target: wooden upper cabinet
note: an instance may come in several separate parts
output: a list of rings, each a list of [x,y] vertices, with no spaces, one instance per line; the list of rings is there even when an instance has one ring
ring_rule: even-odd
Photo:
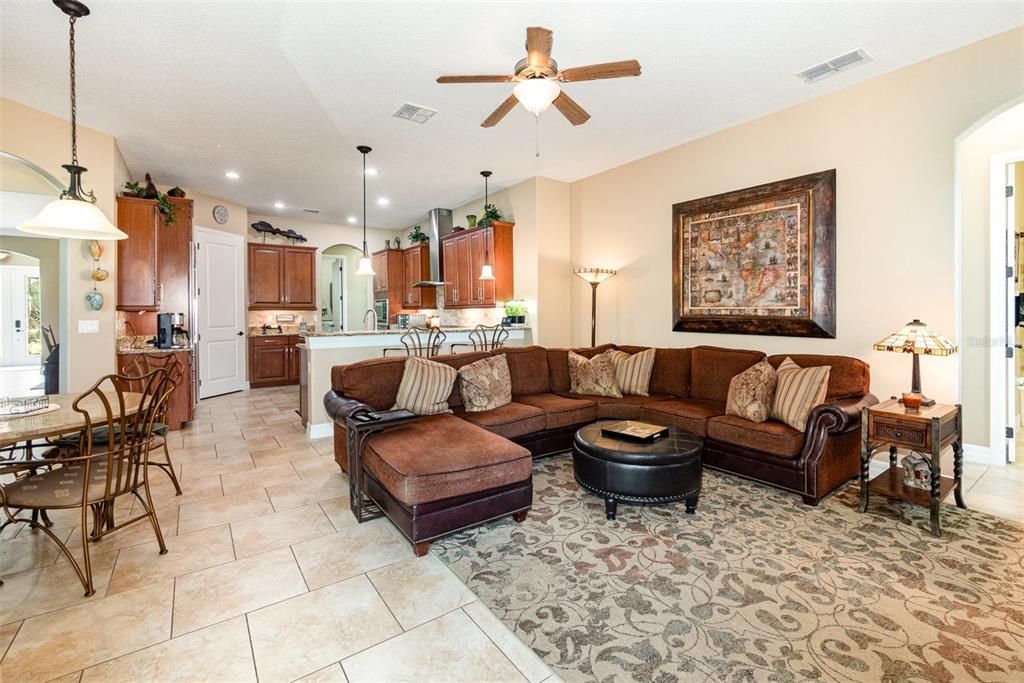
[[[163,215],[159,216],[157,232],[157,300],[160,312],[182,313],[189,317],[191,298],[191,267],[192,215],[192,199],[170,198],[175,217],[174,222],[169,225],[163,224]]]
[[[389,250],[384,250],[371,254],[371,265],[374,271],[373,280],[373,288],[375,293],[388,290],[388,262]]]
[[[248,251],[249,309],[283,309],[316,310],[316,248],[282,245],[249,243]]]
[[[442,265],[445,288],[445,307],[452,308],[493,307],[514,297],[512,223],[495,221],[491,226],[452,233],[442,239]],[[495,278],[492,282],[479,279],[484,262],[490,262]]]
[[[285,303],[290,307],[316,309],[316,249],[298,248],[287,247],[284,252],[284,293]]]
[[[437,307],[435,287],[414,287],[415,283],[428,279],[430,274],[429,251],[429,245],[424,243],[403,249],[403,276],[404,284],[402,305],[406,308],[417,309],[427,308],[432,309]]]
[[[117,226],[128,235],[127,239],[117,241],[117,309],[128,311],[159,311],[157,282],[158,229],[162,228],[163,216],[159,213],[157,201],[118,196],[116,200],[117,208]]]

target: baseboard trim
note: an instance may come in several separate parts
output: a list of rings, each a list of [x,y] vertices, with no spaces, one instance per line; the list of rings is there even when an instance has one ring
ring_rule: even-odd
[[[968,462],[987,465],[1005,465],[1005,455],[997,450],[989,447],[970,444],[964,444],[963,449],[965,462]]]
[[[311,423],[307,425],[306,434],[308,439],[319,439],[333,436],[333,425],[332,421],[327,423],[319,423],[315,424]]]

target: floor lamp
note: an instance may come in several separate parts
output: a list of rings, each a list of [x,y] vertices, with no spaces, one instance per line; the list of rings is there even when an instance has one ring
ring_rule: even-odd
[[[600,268],[577,268],[573,270],[574,274],[587,282],[591,285],[592,293],[591,332],[591,347],[596,346],[596,298],[597,288],[599,284],[614,275],[616,271],[612,269]]]

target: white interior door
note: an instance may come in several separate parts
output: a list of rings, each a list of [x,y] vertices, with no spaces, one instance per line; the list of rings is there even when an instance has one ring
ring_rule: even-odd
[[[39,313],[39,268],[32,266],[8,266],[0,268],[0,324],[3,328],[0,332],[0,365],[6,366],[17,365],[39,365],[41,361],[41,349],[42,343]]]
[[[246,387],[245,372],[246,324],[243,287],[245,282],[244,261],[244,240],[242,236],[204,228],[195,228],[197,284],[198,354],[200,383],[199,399],[241,390]]]

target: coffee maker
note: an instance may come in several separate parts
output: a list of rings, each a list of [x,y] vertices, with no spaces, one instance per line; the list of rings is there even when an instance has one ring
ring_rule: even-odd
[[[168,313],[159,313],[157,316],[157,330],[155,346],[160,349],[171,349],[174,345],[174,314]]]
[[[158,313],[157,318],[157,326],[156,347],[162,349],[168,349],[186,347],[190,342],[189,332],[184,328],[185,317],[183,313]]]

